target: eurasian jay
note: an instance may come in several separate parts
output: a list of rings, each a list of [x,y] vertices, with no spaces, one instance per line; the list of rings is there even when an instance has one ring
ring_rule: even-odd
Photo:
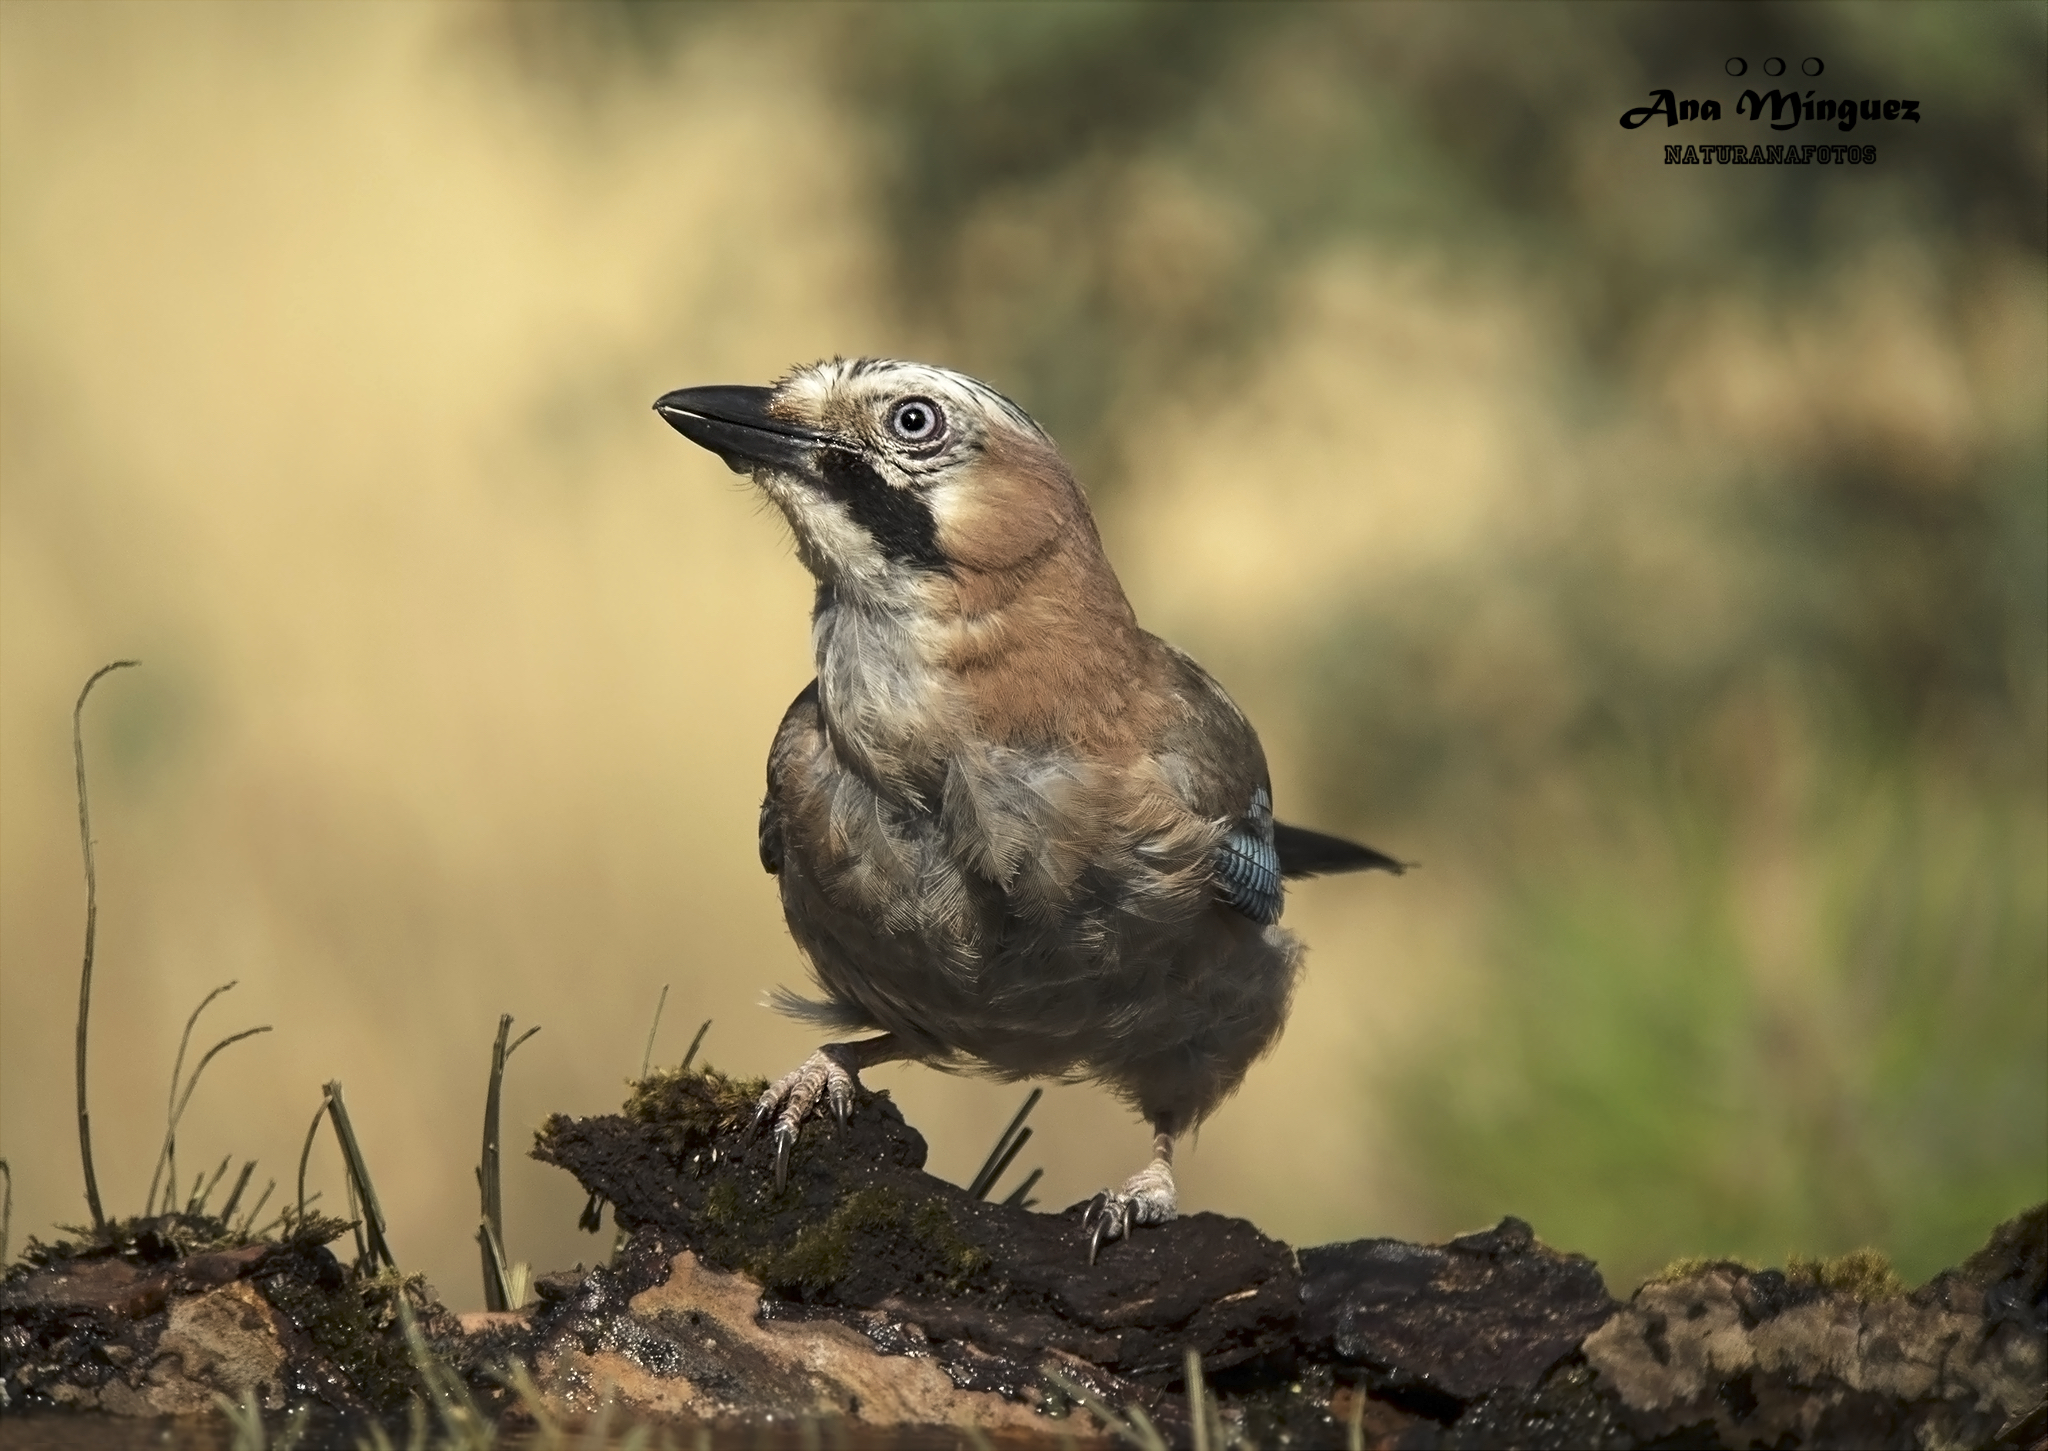
[[[669,392],[654,407],[674,428],[753,480],[789,521],[799,558],[817,581],[812,630],[816,675],[787,709],[770,750],[757,845],[821,996],[775,991],[776,1006],[833,1034],[878,1030],[880,1036],[826,1044],[760,1098],[756,1125],[773,1120],[779,1187],[803,1121],[823,1104],[845,1121],[863,1068],[902,1058],[1009,1079],[1100,1080],[1149,1121],[1155,1133],[1150,1166],[1083,1210],[1090,1249],[1176,1215],[1173,1142],[1213,1112],[1281,1031],[1302,959],[1302,944],[1280,925],[1284,878],[1374,868],[1400,873],[1402,863],[1364,846],[1274,821],[1266,762],[1256,732],[1223,689],[1188,656],[1140,628],[1106,556],[1084,495],[1051,439],[1015,404],[979,381],[935,366],[866,357],[796,368],[772,387],[712,386]]]

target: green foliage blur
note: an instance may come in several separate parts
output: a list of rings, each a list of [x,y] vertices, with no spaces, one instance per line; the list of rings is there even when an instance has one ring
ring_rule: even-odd
[[[768,10],[623,4],[526,10],[537,85],[660,61],[709,27],[747,25],[829,72],[869,145],[868,191],[891,244],[892,305],[944,358],[1025,398],[1108,502],[1138,470],[1127,422],[1172,399],[1227,400],[1274,341],[1304,270],[1357,253],[1406,256],[1528,303],[1545,330],[1540,406],[1565,442],[1530,451],[1528,523],[1502,520],[1495,543],[1393,582],[1360,575],[1291,636],[1202,648],[1226,679],[1280,673],[1315,683],[1302,729],[1333,824],[1386,844],[1421,836],[1487,873],[1484,983],[1453,1016],[1459,1031],[1360,1073],[1350,1089],[1387,1102],[1416,1194],[1451,1221],[1524,1213],[1554,1242],[1595,1252],[1618,1281],[1654,1268],[1660,1244],[1766,1260],[1855,1241],[1884,1246],[1910,1280],[1960,1256],[1995,1222],[2048,1195],[2048,414],[2040,390],[2047,10],[2040,6],[963,4]],[[1655,86],[1734,99],[1724,57],[1826,56],[1825,93],[1916,97],[1926,123],[1877,135],[1879,168],[1708,168],[1643,178],[1664,137],[1616,125]],[[1911,377],[1890,395],[1850,334],[1893,325],[1980,360],[1941,400]]]

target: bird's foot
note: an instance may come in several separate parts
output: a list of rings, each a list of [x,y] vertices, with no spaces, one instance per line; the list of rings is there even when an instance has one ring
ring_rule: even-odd
[[[811,1055],[803,1064],[770,1086],[758,1100],[751,1132],[757,1132],[772,1119],[775,1148],[775,1187],[779,1193],[785,1186],[790,1155],[802,1125],[823,1099],[842,1128],[849,1121],[859,1083],[857,1075],[859,1064],[852,1054],[855,1044],[827,1044]]]
[[[1089,1237],[1089,1262],[1093,1266],[1102,1245],[1125,1237],[1133,1227],[1167,1223],[1177,1216],[1177,1195],[1169,1161],[1160,1156],[1142,1171],[1128,1180],[1118,1192],[1100,1191],[1083,1211],[1082,1228]]]

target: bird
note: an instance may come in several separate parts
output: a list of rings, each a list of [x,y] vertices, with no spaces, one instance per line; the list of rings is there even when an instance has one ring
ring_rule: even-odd
[[[775,990],[773,1006],[835,1037],[759,1097],[754,1128],[772,1123],[778,1192],[804,1121],[828,1110],[844,1125],[863,1069],[902,1059],[1001,1079],[1100,1082],[1153,1128],[1152,1160],[1115,1191],[1104,1189],[1081,1208],[1091,1265],[1104,1246],[1177,1216],[1173,1147],[1216,1109],[1281,1033],[1303,959],[1302,943],[1280,924],[1286,879],[1407,865],[1368,846],[1274,820],[1268,767],[1256,731],[1223,688],[1188,655],[1142,629],[1109,561],[1084,492],[1050,436],[1019,406],[982,381],[930,364],[863,356],[796,366],[771,385],[705,385],[666,393],[653,405],[662,420],[745,476],[779,510],[816,585],[810,634],[816,674],[786,710],[770,746],[757,849],[820,994]]]

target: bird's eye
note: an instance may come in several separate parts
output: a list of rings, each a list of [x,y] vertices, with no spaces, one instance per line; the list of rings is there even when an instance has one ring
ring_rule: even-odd
[[[896,402],[889,416],[890,428],[898,439],[912,443],[928,443],[940,436],[944,429],[944,417],[938,406],[930,400],[922,397],[913,397]]]

